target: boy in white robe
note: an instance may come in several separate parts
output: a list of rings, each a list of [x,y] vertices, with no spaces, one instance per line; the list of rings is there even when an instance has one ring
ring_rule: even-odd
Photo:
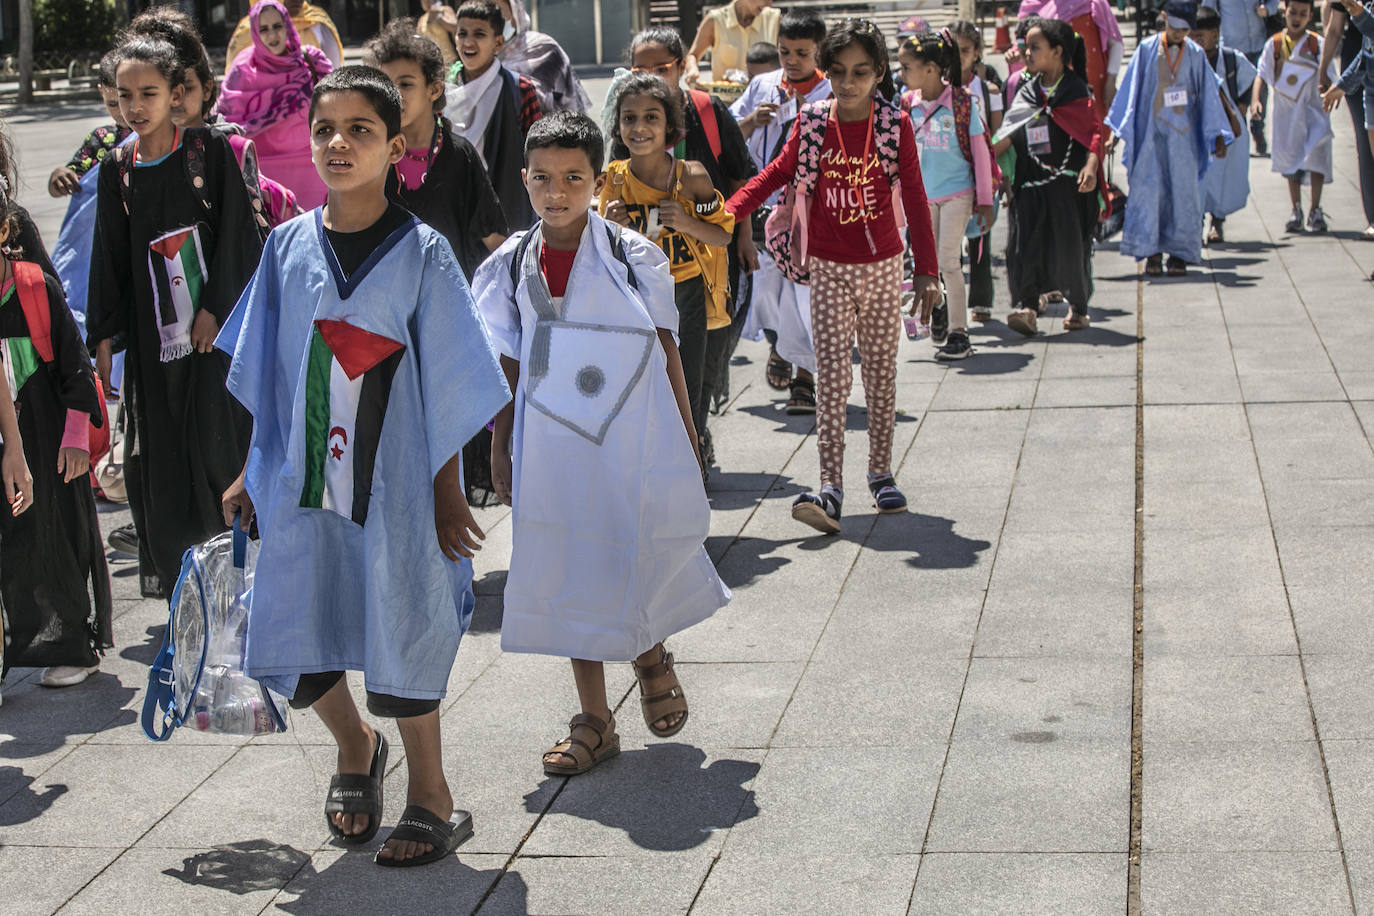
[[[653,733],[664,738],[682,730],[688,706],[662,639],[707,618],[730,599],[702,545],[709,527],[709,510],[694,444],[697,440],[675,338],[678,318],[668,261],[659,246],[588,211],[603,182],[604,139],[596,122],[582,114],[558,112],[541,119],[527,135],[525,183],[540,221],[526,233],[516,233],[484,263],[473,280],[481,313],[516,398],[494,421],[492,476],[497,495],[513,509],[513,550],[503,606],[502,649],[570,657],[582,710],[570,723],[570,735],[542,756],[546,774],[577,775],[619,752],[619,740],[607,700],[603,662],[634,660],[644,717]]]
[[[1264,108],[1259,92],[1265,83],[1273,89],[1272,108],[1273,138],[1271,148],[1271,168],[1287,179],[1293,212],[1285,228],[1288,233],[1301,233],[1304,227],[1301,194],[1302,185],[1311,183],[1311,205],[1306,224],[1307,231],[1318,233],[1327,232],[1327,223],[1320,205],[1324,183],[1332,179],[1332,141],[1334,135],[1319,90],[1323,38],[1306,28],[1312,16],[1312,0],[1287,0],[1284,10],[1286,28],[1267,41],[1261,54],[1252,94],[1251,116],[1252,122]],[[1338,75],[1332,62],[1326,75],[1328,82],[1336,82]]]

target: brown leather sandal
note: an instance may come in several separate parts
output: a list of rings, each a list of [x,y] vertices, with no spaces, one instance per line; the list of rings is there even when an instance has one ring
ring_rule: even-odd
[[[688,707],[685,694],[674,673],[674,656],[659,642],[660,660],[646,667],[634,662],[634,668],[641,692],[641,706],[646,725],[655,736],[667,738],[675,735],[684,727],[688,717]],[[666,690],[651,696],[645,695],[645,681],[662,678],[672,676],[673,685]],[[655,723],[678,713],[682,714],[674,724],[664,729],[655,728]]]
[[[544,771],[547,775],[566,776],[578,775],[586,772],[601,762],[620,753],[620,739],[614,728],[613,716],[609,722],[588,713],[581,713],[570,719],[568,736],[543,754]],[[575,736],[575,730],[578,726],[590,729],[597,734],[597,744],[593,747]],[[562,761],[549,761],[556,754]]]

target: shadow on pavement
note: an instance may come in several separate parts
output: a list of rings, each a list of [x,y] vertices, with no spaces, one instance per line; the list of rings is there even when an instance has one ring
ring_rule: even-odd
[[[65,784],[48,785],[40,793],[33,790],[32,785],[36,778],[25,775],[19,767],[0,766],[0,786],[6,787],[0,794],[0,827],[13,827],[40,818],[56,800],[69,790]]]
[[[447,859],[415,869],[384,868],[374,864],[374,853],[384,838],[355,852],[343,853],[320,871],[306,865],[274,904],[276,909],[299,916],[336,916],[343,913],[397,913],[421,909],[443,914],[475,912],[486,894],[496,888],[480,911],[484,913],[525,913],[528,891],[523,878],[514,870],[504,872],[499,868],[479,870],[462,863],[463,848]]]
[[[638,847],[659,851],[683,851],[705,844],[714,830],[726,829],[759,815],[753,791],[743,787],[756,777],[760,763],[733,759],[718,759],[703,768],[706,752],[681,743],[667,743],[626,751],[597,767],[595,773],[570,780],[556,798],[549,813],[567,815],[622,830]],[[545,810],[543,786],[525,797],[527,811],[537,814]]]
[[[866,549],[883,552],[910,552],[906,562],[911,567],[921,569],[957,569],[977,565],[979,553],[992,547],[990,541],[965,537],[954,532],[955,520],[915,512],[878,516],[871,530],[865,521],[874,515],[845,515],[843,529],[838,537],[819,535],[802,539],[799,546],[804,550],[820,550],[840,539],[859,544]]]
[[[15,759],[39,756],[61,748],[70,736],[90,734],[118,729],[137,722],[137,710],[124,708],[137,693],[137,688],[123,685],[115,675],[100,672],[79,685],[58,689],[40,687],[35,679],[22,684],[13,691],[6,690],[4,713],[4,740],[0,742],[0,759]]]
[[[278,845],[263,838],[217,846],[209,850],[184,858],[180,868],[168,868],[162,873],[191,885],[203,886],[240,895],[282,888],[306,867],[308,875],[314,875],[314,869],[309,865],[312,855],[287,845]]]
[[[790,563],[786,557],[770,555],[783,546],[803,542],[808,539],[800,537],[789,540],[774,540],[750,537],[716,536],[707,538],[706,547],[716,566],[721,580],[733,590],[747,587]]]

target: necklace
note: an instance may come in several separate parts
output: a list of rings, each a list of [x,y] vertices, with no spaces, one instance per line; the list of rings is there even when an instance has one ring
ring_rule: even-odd
[[[1178,48],[1178,53],[1176,58],[1171,59],[1169,51],[1170,46],[1166,40],[1161,47],[1164,58],[1170,72],[1171,80],[1171,84],[1177,81],[1178,70],[1183,58],[1185,51],[1185,46],[1181,44]]]
[[[429,149],[425,156],[417,156],[411,150],[407,149],[404,156],[411,161],[425,163],[425,169],[417,187],[423,186],[430,172],[430,167],[442,146],[443,133],[441,116],[436,115],[434,131]],[[398,165],[394,167],[402,189],[406,186],[405,179]]]

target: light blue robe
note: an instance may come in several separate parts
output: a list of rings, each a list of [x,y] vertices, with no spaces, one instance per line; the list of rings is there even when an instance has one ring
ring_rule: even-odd
[[[1248,115],[1236,101],[1235,106],[1242,132],[1224,158],[1213,160],[1207,172],[1203,190],[1205,212],[1215,217],[1224,218],[1244,208],[1250,192],[1248,151],[1250,138]],[[1234,88],[1243,93],[1253,85],[1257,70],[1242,53],[1235,52],[1236,73],[1234,87],[1226,85],[1225,48],[1221,48],[1214,68],[1228,99],[1235,99]]]
[[[1187,39],[1172,88],[1167,84],[1170,72],[1161,53],[1164,34],[1155,34],[1142,43],[1131,60],[1106,121],[1123,142],[1123,162],[1128,171],[1129,197],[1120,249],[1123,254],[1142,259],[1162,252],[1192,264],[1201,261],[1202,209],[1202,181],[1211,160],[1212,147],[1219,136],[1229,145],[1234,139],[1218,93],[1219,83],[1201,47]],[[1163,106],[1164,93],[1171,88],[1187,90],[1186,106]]]
[[[258,270],[215,343],[233,354],[227,387],[254,417],[253,436],[247,470],[247,488],[258,515],[262,546],[250,599],[245,658],[246,672],[285,696],[292,696],[301,673],[361,669],[369,691],[407,698],[440,699],[473,608],[471,561],[452,563],[439,551],[434,528],[433,477],[511,397],[460,267],[445,239],[416,219],[399,229],[346,281],[339,272],[316,210],[282,224],[269,235]],[[365,525],[330,509],[301,508],[307,461],[305,438],[306,372],[315,319],[340,320],[404,345],[385,404]]]

